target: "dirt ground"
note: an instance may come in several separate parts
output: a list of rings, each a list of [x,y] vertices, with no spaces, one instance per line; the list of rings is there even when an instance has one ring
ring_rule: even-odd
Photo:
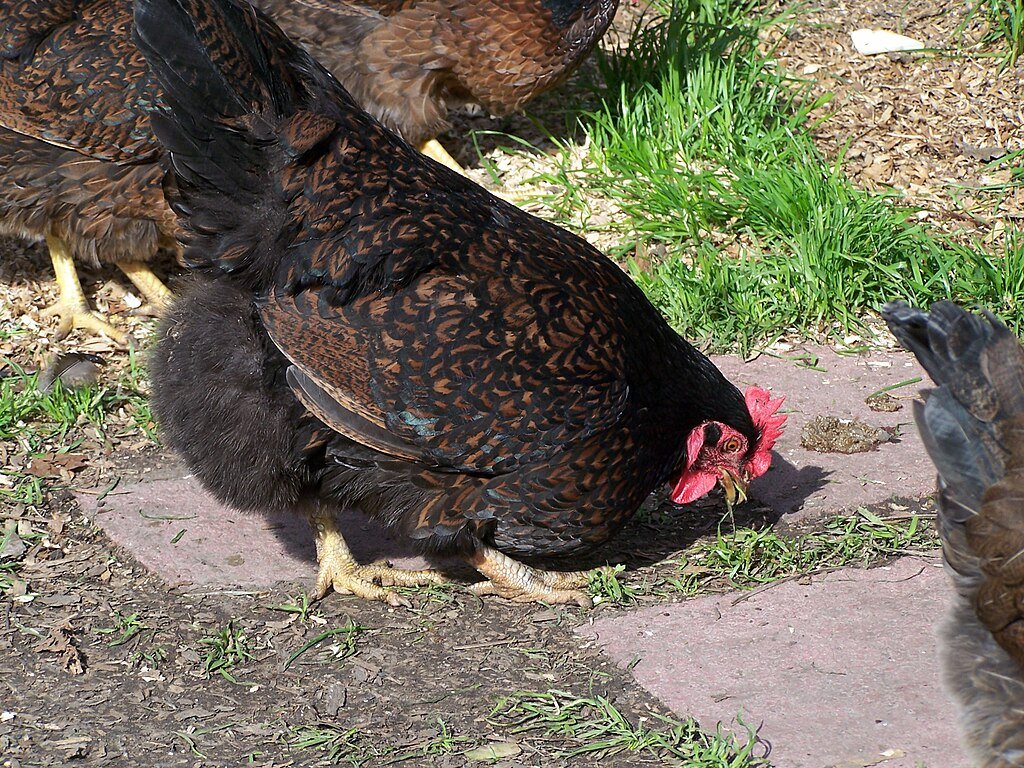
[[[472,765],[465,752],[490,745],[508,758],[481,762],[505,767],[610,764],[597,758],[557,756],[588,742],[536,730],[518,733],[514,726],[525,712],[502,707],[503,700],[519,691],[563,691],[564,698],[604,696],[633,724],[671,714],[592,646],[573,635],[573,628],[591,620],[596,612],[515,605],[448,591],[413,595],[413,609],[395,609],[333,594],[304,614],[285,611],[309,585],[285,584],[273,591],[220,590],[180,592],[170,589],[102,536],[66,492],[55,494],[44,511],[12,510],[2,516],[44,532],[22,555],[19,582],[0,606],[0,763],[3,767],[84,765],[137,766],[262,765]],[[626,551],[634,565],[656,561],[707,531],[710,519],[690,512],[688,518],[640,517],[601,559]],[[250,657],[229,668],[230,681],[211,668],[209,638],[228,627],[243,634]],[[117,470],[121,477],[139,476],[174,459],[153,448]],[[666,764],[655,754],[615,756],[613,764],[622,767]],[[332,629],[335,633],[288,661],[304,646]],[[319,746],[303,746],[316,734],[335,739]],[[104,487],[75,483],[81,491],[100,494]]]

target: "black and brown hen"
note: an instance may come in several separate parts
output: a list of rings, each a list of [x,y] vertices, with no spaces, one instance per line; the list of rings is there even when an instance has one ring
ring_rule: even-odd
[[[163,307],[170,292],[146,265],[162,248],[176,250],[177,223],[163,200],[158,148],[149,128],[147,111],[160,97],[131,38],[131,0],[0,0],[0,232],[47,242],[60,290],[60,301],[48,311],[60,315],[62,336],[73,327],[88,327],[125,343],[127,336],[89,308],[73,262],[118,264],[155,308]],[[609,25],[618,0],[260,0],[258,4],[328,64],[370,112],[440,161],[458,166],[433,138],[444,129],[449,107],[472,101],[503,115],[564,79],[589,52]]]
[[[960,705],[963,735],[980,768],[1019,768],[1024,765],[1024,350],[1010,331],[990,313],[978,317],[947,301],[933,304],[929,313],[898,302],[887,304],[882,313],[900,343],[915,354],[938,387],[925,394],[925,404],[915,403],[915,416],[926,447],[938,471],[939,526],[945,562],[959,597],[943,631],[943,660],[946,683]]]
[[[61,335],[76,327],[90,328],[125,343],[127,335],[89,308],[73,262],[118,264],[157,310],[167,301],[170,292],[146,265],[161,248],[176,249],[177,220],[164,201],[160,183],[162,172],[158,159],[162,151],[150,130],[144,110],[158,99],[143,57],[131,43],[131,0],[0,0],[0,233],[47,242],[60,290],[60,301],[47,311],[61,315]]]
[[[677,335],[621,269],[581,239],[503,202],[460,175],[425,159],[364,112],[329,74],[258,12],[229,0],[138,0],[135,34],[162,87],[168,108],[152,115],[153,128],[169,152],[168,196],[187,234],[186,261],[205,277],[169,314],[152,359],[153,405],[166,439],[214,495],[243,509],[289,508],[309,514],[317,531],[321,596],[329,587],[391,602],[399,599],[383,585],[435,576],[355,564],[330,512],[341,505],[355,506],[429,550],[461,552],[488,580],[476,589],[520,600],[583,601],[584,573],[558,574],[530,568],[510,558],[554,556],[597,545],[615,534],[654,488],[673,480],[675,501],[690,502],[721,482],[731,499],[766,469],[784,418],[766,391],[752,388],[745,398],[710,361]]]

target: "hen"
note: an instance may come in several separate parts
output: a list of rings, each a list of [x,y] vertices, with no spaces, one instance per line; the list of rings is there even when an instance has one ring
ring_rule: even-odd
[[[597,545],[615,534],[653,489],[672,480],[674,501],[691,502],[720,482],[731,501],[771,465],[770,451],[785,418],[765,390],[750,389],[745,398],[708,360],[675,333],[622,270],[581,239],[500,200],[455,172],[425,159],[364,112],[329,74],[258,12],[228,0],[138,0],[135,35],[163,89],[168,108],[152,115],[153,128],[169,153],[168,197],[187,231],[186,261],[205,277],[168,315],[152,358],[153,406],[164,435],[206,487],[222,500],[242,509],[285,508],[308,513],[316,531],[320,569],[316,594],[333,589],[397,604],[399,596],[384,587],[437,576],[355,564],[335,523],[331,509],[353,505],[430,551],[459,552],[488,579],[475,589],[519,600],[585,603],[585,573],[555,573],[528,567],[511,557],[550,557]]]
[[[146,265],[161,248],[176,249],[177,224],[160,190],[159,147],[150,132],[146,110],[159,101],[158,92],[131,40],[131,0],[0,0],[0,233],[47,242],[60,290],[60,301],[47,312],[60,314],[62,336],[73,327],[88,327],[125,343],[127,336],[89,308],[73,263],[117,263],[156,309],[167,301],[170,292]],[[595,44],[609,24],[618,0],[262,0],[259,4],[329,64],[369,111],[418,146],[442,132],[449,106],[475,102],[498,114],[509,112],[566,77]],[[423,148],[438,160],[458,167],[435,140]]]
[[[0,229],[1,233],[47,242],[60,290],[60,301],[47,312],[61,315],[60,334],[82,326],[126,343],[127,336],[89,308],[74,266],[75,259],[97,266],[102,262],[115,263],[127,274],[156,309],[163,305],[170,293],[146,265],[161,248],[176,248],[176,220],[164,201],[160,185],[159,146],[151,133],[142,108],[157,98],[152,80],[145,76],[146,64],[130,41],[131,7],[129,0],[0,0]]]
[[[1024,767],[1024,503],[1024,350],[1010,331],[989,312],[978,318],[949,302],[937,302],[928,313],[896,301],[883,308],[883,316],[900,343],[915,354],[938,388],[925,394],[925,404],[915,403],[915,416],[925,445],[938,470],[939,508],[938,524],[947,568],[957,592],[957,601],[943,633],[945,681],[960,704],[965,741],[980,765],[989,768]]]
[[[462,170],[435,138],[446,129],[449,108],[469,104],[481,106],[493,115],[504,115],[520,109],[530,100],[565,80],[592,50],[613,19],[620,0],[264,0],[258,3],[289,35],[305,45],[338,79],[364,109],[425,153],[457,170]]]

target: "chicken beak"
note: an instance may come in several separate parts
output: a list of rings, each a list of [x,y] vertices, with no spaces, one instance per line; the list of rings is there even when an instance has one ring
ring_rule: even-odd
[[[747,498],[747,490],[749,482],[727,469],[722,468],[719,482],[723,489],[726,502],[730,510],[735,504],[744,502]]]

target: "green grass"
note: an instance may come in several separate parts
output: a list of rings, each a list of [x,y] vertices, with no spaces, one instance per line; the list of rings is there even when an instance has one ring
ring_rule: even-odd
[[[202,659],[204,670],[207,675],[217,674],[232,683],[239,683],[231,671],[236,667],[254,658],[250,639],[244,630],[236,628],[232,620],[227,626],[213,634],[199,640],[199,644],[206,647]]]
[[[268,610],[275,611],[279,611],[294,616],[297,621],[302,624],[307,624],[314,620],[311,617],[322,619],[316,610],[315,606],[311,601],[308,594],[304,593],[300,593],[289,603],[266,606]]]
[[[366,738],[358,728],[347,729],[328,723],[300,726],[294,730],[289,745],[296,750],[315,750],[323,752],[332,765],[341,764],[359,768],[376,756],[377,751],[370,746]]]
[[[396,744],[391,738],[375,738],[361,729],[330,722],[320,722],[292,727],[288,740],[290,748],[298,752],[317,751],[326,764],[352,766],[429,765],[433,756],[461,755],[468,764],[487,765],[522,752],[568,758],[610,759],[608,764],[614,765],[614,755],[629,753],[646,756],[666,765],[684,765],[690,768],[751,768],[768,764],[752,756],[758,742],[752,732],[747,731],[743,740],[722,732],[711,734],[703,732],[693,720],[677,720],[652,712],[634,721],[622,713],[611,700],[602,696],[578,697],[558,690],[543,692],[518,692],[500,700],[485,719],[490,731],[486,740],[458,733],[443,717],[437,717],[436,734],[415,743]]]
[[[612,219],[625,253],[644,253],[650,244],[665,244],[668,256],[631,263],[632,274],[678,330],[712,348],[748,350],[793,329],[807,335],[840,335],[858,327],[868,311],[897,296],[920,303],[948,297],[987,304],[1018,327],[1024,295],[1020,278],[1024,257],[1018,246],[996,255],[932,231],[892,194],[871,193],[855,188],[842,170],[842,158],[827,160],[814,145],[812,111],[828,101],[811,99],[808,86],[787,77],[757,42],[765,27],[789,23],[792,14],[770,15],[762,4],[748,0],[679,0],[664,18],[650,18],[637,25],[625,50],[598,55],[600,78],[589,85],[596,107],[578,118],[588,150],[582,166],[572,158],[577,145],[563,145],[560,168],[546,179],[566,186],[564,196],[546,201],[561,216],[583,203],[583,192],[611,201],[623,214]]]
[[[604,760],[621,753],[641,754],[659,758],[669,765],[680,764],[693,768],[743,768],[768,764],[753,756],[757,742],[755,734],[748,732],[745,743],[725,733],[707,734],[692,720],[679,721],[653,712],[635,722],[621,713],[610,700],[602,696],[578,697],[568,693],[553,690],[546,692],[519,692],[500,701],[488,716],[488,723],[509,734],[539,734],[547,738],[556,737],[564,744],[552,743],[546,751],[558,757],[572,758],[585,756]]]
[[[326,659],[337,661],[343,660],[352,656],[357,652],[359,635],[365,631],[367,627],[357,624],[347,617],[347,622],[344,626],[332,628],[318,633],[291,654],[284,666],[285,670],[289,667],[308,651],[330,640],[325,646],[325,650],[316,662],[321,663]]]
[[[981,15],[987,26],[986,32],[982,38],[981,43],[998,45],[1002,50],[1004,58],[1004,66],[1013,66],[1024,52],[1024,0],[978,0],[972,7],[966,21],[960,26],[964,27],[977,15]]]
[[[107,635],[111,638],[107,642],[108,647],[115,647],[126,644],[149,627],[141,620],[137,612],[127,615],[123,614],[119,611],[115,611],[113,615],[114,627],[101,628],[96,631],[102,635]]]
[[[134,648],[127,658],[133,664],[146,665],[154,669],[168,659],[168,649],[162,645],[158,645],[153,643],[159,631],[145,623],[138,612],[128,614],[115,610],[112,615],[113,626],[96,629],[97,634],[106,637],[106,645],[111,648],[125,646]]]
[[[374,739],[358,728],[348,728],[327,722],[299,726],[292,731],[289,744],[292,749],[301,751],[310,750],[320,751],[331,765],[346,765],[359,768],[365,765],[388,766],[409,763],[416,765],[428,765],[430,757],[453,754],[461,751],[472,741],[469,737],[455,735],[450,725],[442,717],[436,719],[437,735],[418,743],[397,746],[385,740]]]
[[[743,528],[727,532],[720,531],[715,538],[705,541],[686,554],[679,564],[688,591],[696,591],[703,582],[725,579],[730,587],[747,588],[821,570],[846,566],[865,566],[888,557],[934,549],[939,545],[937,535],[916,516],[887,521],[864,508],[854,515],[835,517],[825,522],[821,530],[794,537],[782,535],[770,529],[762,530]]]
[[[89,387],[65,388],[58,381],[48,393],[37,390],[37,374],[30,374],[7,360],[0,359],[0,364],[11,365],[15,374],[0,379],[0,441],[17,448],[10,453],[24,453],[30,458],[51,454],[74,453],[82,442],[81,427],[93,427],[101,440],[127,437],[138,431],[155,440],[155,430],[149,405],[144,393],[144,371],[132,354],[128,368],[120,380]],[[0,500],[32,506],[43,503],[43,485],[39,477],[7,467],[0,475]],[[117,428],[111,433],[111,416],[118,413]]]
[[[807,575],[847,566],[866,567],[900,555],[934,552],[940,544],[934,528],[917,515],[889,519],[881,517],[866,509],[860,509],[855,514],[836,516],[825,521],[813,531],[799,535],[788,535],[769,528],[732,527],[724,520],[716,535],[699,539],[684,553],[638,579],[638,574],[619,573],[607,578],[618,582],[614,587],[604,584],[590,584],[591,592],[602,601],[628,602],[644,595],[667,597],[681,594],[688,597],[734,589],[750,589],[802,575]]]
[[[587,590],[591,595],[603,601],[624,602],[633,600],[637,595],[637,590],[618,578],[625,571],[625,566],[620,564],[610,568],[601,568],[595,569],[589,574]]]

